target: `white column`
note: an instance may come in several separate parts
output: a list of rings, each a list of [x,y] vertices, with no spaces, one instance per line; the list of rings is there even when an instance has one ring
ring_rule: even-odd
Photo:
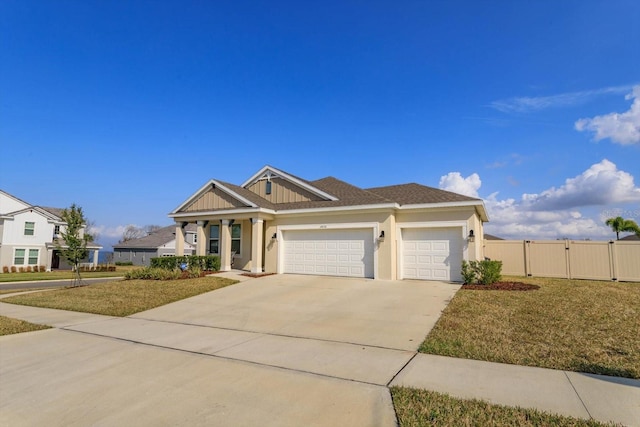
[[[46,263],[46,271],[49,272],[51,271],[52,261],[53,252],[53,248],[47,248]]]
[[[93,266],[95,269],[98,265],[99,251],[97,248],[96,250],[94,250],[93,262]]]
[[[231,241],[230,220],[223,219],[221,222],[220,233],[219,248],[221,260],[221,271],[231,271]]]
[[[253,218],[251,220],[252,225],[251,268],[251,273],[262,273],[263,238],[263,219]]]
[[[202,256],[206,255],[207,246],[207,242],[205,226],[207,225],[208,221],[200,220],[197,223],[197,229],[196,234],[197,238],[196,249],[196,255]]]
[[[185,238],[184,230],[180,223],[177,223],[176,228],[175,236],[176,240],[175,247],[175,255],[178,256],[183,256],[184,254]]]

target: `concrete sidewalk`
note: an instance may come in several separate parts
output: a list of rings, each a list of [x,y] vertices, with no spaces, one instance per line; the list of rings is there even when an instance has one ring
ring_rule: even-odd
[[[409,350],[281,334],[267,331],[251,331],[207,325],[197,325],[168,319],[121,318],[13,305],[0,302],[0,315],[53,326],[58,329],[0,337],[0,424],[11,421],[14,425],[58,419],[61,425],[79,425],[95,423],[110,425],[142,418],[146,425],[188,422],[193,425],[208,423],[262,425],[395,425],[395,416],[387,386],[404,386],[431,390],[462,398],[476,398],[499,404],[532,408],[563,415],[640,427],[640,381],[579,373],[419,354]],[[43,404],[41,418],[30,412],[30,402]],[[231,271],[224,276],[244,281],[250,278]],[[50,397],[40,383],[56,390],[56,397]],[[91,407],[90,418],[86,407],[76,405],[74,399]],[[184,408],[168,403],[186,400]],[[122,395],[107,390],[115,386],[120,388]],[[90,402],[97,395],[100,402]]]

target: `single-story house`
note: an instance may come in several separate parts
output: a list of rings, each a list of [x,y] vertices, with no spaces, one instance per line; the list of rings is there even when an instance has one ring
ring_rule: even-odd
[[[176,221],[176,253],[181,254],[185,248],[185,229],[195,223],[197,236],[196,255],[220,254],[222,271],[231,269],[232,257],[234,268],[253,272],[284,273],[362,277],[386,280],[407,279],[462,281],[460,270],[462,260],[483,260],[483,223],[489,220],[482,200],[414,183],[363,189],[333,177],[309,181],[270,166],[265,166],[239,186],[213,178],[199,188],[168,215]]]
[[[176,226],[168,226],[153,231],[143,237],[126,241],[113,246],[114,251],[113,262],[131,262],[135,265],[146,266],[150,266],[150,259],[156,257],[171,256],[176,254]],[[190,255],[194,254],[196,246],[196,224],[189,224],[180,232],[184,237],[182,255]]]

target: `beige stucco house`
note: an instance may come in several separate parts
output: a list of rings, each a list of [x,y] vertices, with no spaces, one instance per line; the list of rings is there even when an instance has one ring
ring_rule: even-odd
[[[265,272],[363,277],[386,280],[407,279],[461,281],[460,268],[462,260],[483,260],[482,248],[483,224],[488,217],[482,200],[413,183],[363,189],[332,177],[309,181],[270,166],[265,166],[239,186],[212,178],[168,215],[176,221],[176,254],[184,254],[185,229],[188,224],[196,223],[196,255],[220,254],[222,270],[241,269],[257,273]]]

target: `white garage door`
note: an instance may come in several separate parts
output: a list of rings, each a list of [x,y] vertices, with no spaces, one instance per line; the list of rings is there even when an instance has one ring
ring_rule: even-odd
[[[335,229],[333,230],[288,230],[283,232],[284,254],[284,273],[358,277],[374,278],[374,259],[373,232],[369,229],[356,230],[350,229]]]
[[[406,279],[436,280],[449,281],[462,281],[460,270],[463,257],[463,242],[461,228],[450,228],[402,229],[402,277]]]

